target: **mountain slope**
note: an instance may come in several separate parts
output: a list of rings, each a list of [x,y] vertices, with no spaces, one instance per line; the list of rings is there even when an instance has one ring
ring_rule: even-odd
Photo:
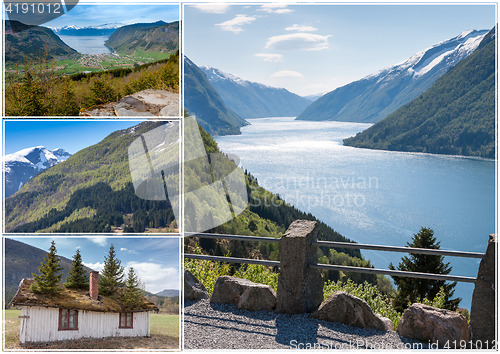
[[[162,291],[155,294],[153,294],[157,296],[168,297],[174,297],[179,296],[179,290],[171,289],[164,289],[166,290],[162,290]]]
[[[20,281],[24,278],[32,278],[32,273],[38,274],[38,268],[43,259],[47,255],[47,250],[43,250],[18,241],[7,238],[5,238],[5,244],[4,248],[5,256],[4,261],[5,267],[4,277],[5,275],[5,286],[4,290],[6,303],[9,302],[17,290]],[[64,268],[62,281],[64,282],[71,266],[72,260],[59,255],[60,263]],[[91,272],[90,268],[85,267],[86,272]]]
[[[477,50],[436,81],[433,86],[416,99],[390,115],[385,119],[353,137],[345,140],[343,144],[351,146],[378,149],[478,156],[495,158],[495,32],[491,32],[485,38]]]
[[[4,157],[5,179],[5,197],[8,197],[16,192],[24,184],[30,179],[40,172],[65,160],[72,155],[60,148],[51,151],[42,146],[24,149]]]
[[[188,113],[196,116],[199,124],[210,133],[219,135],[230,134],[240,134],[240,128],[248,124],[246,121],[226,106],[223,100],[212,86],[203,72],[192,61],[185,57],[184,66],[184,93],[185,107]]]
[[[444,41],[414,55],[402,63],[395,65],[339,88],[323,96],[312,104],[297,117],[298,120],[313,120],[317,121],[326,120],[371,123],[378,122],[397,109],[414,99],[427,89],[442,75],[461,60],[466,57],[476,49],[487,31],[467,31],[454,38]]]
[[[20,66],[28,61],[35,61],[40,58],[47,59],[52,59],[56,57],[61,57],[78,56],[78,52],[66,45],[51,29],[40,26],[27,26],[17,21],[5,20],[5,60],[6,64],[18,63]],[[12,31],[13,26],[17,32]]]
[[[228,107],[243,118],[281,117],[288,116],[296,116],[306,108],[311,102],[307,99],[292,93],[283,88],[277,88],[268,86],[254,82],[244,80],[236,76],[222,72],[218,69],[211,67],[199,67],[205,74],[209,81]]]
[[[168,23],[161,21],[153,23],[142,23],[124,26],[116,30],[105,43],[106,46],[111,48],[119,54],[136,54],[144,51],[149,52],[172,53],[179,49],[179,21]]]

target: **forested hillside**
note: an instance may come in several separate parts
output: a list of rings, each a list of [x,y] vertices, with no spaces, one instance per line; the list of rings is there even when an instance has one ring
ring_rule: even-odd
[[[78,57],[79,53],[64,43],[51,29],[41,26],[27,26],[18,21],[13,21],[5,20],[5,60],[6,64],[10,64],[14,63],[21,66],[30,61],[35,60],[42,56],[47,59],[51,59],[57,57]]]
[[[351,138],[344,140],[345,145],[364,148],[472,156],[495,158],[495,28],[484,39],[476,51],[458,64],[434,83],[432,87],[414,100],[375,125]]]
[[[79,151],[67,160],[42,172],[28,182],[16,193],[5,201],[6,230],[12,232],[113,232],[120,226],[126,231],[143,232],[146,227],[162,230],[174,230],[176,226],[173,213],[167,201],[149,201],[138,198],[135,194],[131,179],[128,161],[128,146],[142,134],[160,125],[169,124],[171,129],[176,129],[175,125],[168,123],[151,121],[142,123],[132,128],[115,132],[111,134],[99,143]]]
[[[120,54],[126,54],[130,55],[145,52],[172,53],[179,49],[179,21],[168,23],[161,21],[153,23],[140,23],[121,27],[115,31],[105,43],[109,47]]]

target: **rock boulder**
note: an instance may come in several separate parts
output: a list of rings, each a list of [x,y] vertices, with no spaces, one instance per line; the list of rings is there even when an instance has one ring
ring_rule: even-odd
[[[321,304],[317,312],[317,319],[333,322],[337,322],[356,327],[365,328],[372,328],[384,331],[393,330],[392,322],[387,318],[375,314],[369,305],[363,300],[342,291],[337,291]]]
[[[208,292],[205,287],[189,270],[185,269],[184,272],[184,299],[187,300],[194,301],[204,299],[208,299],[209,297]]]
[[[459,344],[461,340],[469,341],[470,337],[470,333],[469,326],[465,317],[456,312],[444,309],[441,309],[419,303],[415,303],[406,309],[397,327],[397,331],[400,335],[409,339],[414,339],[427,342],[437,343],[439,347],[443,347],[447,342],[451,344],[454,341]]]
[[[160,116],[163,117],[179,117],[179,94],[170,92],[163,90],[154,90],[148,89],[126,96],[119,101],[95,106],[81,111],[79,116],[96,116],[135,117],[139,116],[150,117]]]
[[[273,289],[267,285],[254,283],[248,280],[229,276],[222,276],[217,279],[210,301],[213,303],[224,303],[236,305],[240,309],[252,311],[257,311],[261,310],[270,311],[276,307],[276,295]]]

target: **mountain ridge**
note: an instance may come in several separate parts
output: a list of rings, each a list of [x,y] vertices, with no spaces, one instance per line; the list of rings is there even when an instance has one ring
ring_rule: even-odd
[[[95,26],[83,26],[71,25],[60,27],[47,27],[54,31],[57,35],[80,36],[109,36],[115,32],[119,28],[125,25],[118,23],[108,23],[104,24]]]
[[[310,101],[283,88],[278,88],[255,82],[242,79],[235,75],[227,73],[213,67],[202,66],[201,69],[209,81],[228,107],[243,118],[255,118],[272,117],[295,116],[305,109],[310,103]]]
[[[227,106],[201,69],[194,63],[189,58],[185,57],[184,62],[184,92],[185,108],[188,113],[196,116],[199,124],[210,133],[219,135],[232,134],[240,134],[240,128],[249,124],[245,120]]]
[[[5,43],[5,60],[6,64],[16,63],[22,65],[29,61],[36,61],[42,58],[47,60],[59,57],[74,57],[79,56],[78,52],[67,45],[49,28],[41,26],[29,26],[17,21],[5,20]],[[13,26],[17,30],[13,32]]]
[[[378,71],[370,75],[329,92],[318,99],[297,116],[297,120],[329,120],[368,123],[375,123],[381,120],[394,111],[415,98],[427,89],[442,75],[464,58],[474,51],[488,31],[484,30],[472,30],[463,32],[457,36],[443,41],[417,53],[404,61]]]
[[[5,196],[6,198],[18,191],[27,181],[42,171],[59,163],[66,160],[72,155],[61,148],[50,150],[41,145],[36,147],[26,148],[11,154],[5,155],[4,158],[5,180]]]
[[[443,75],[427,90],[414,100],[396,111],[383,120],[355,136],[344,140],[345,145],[365,148],[471,156],[477,156],[495,159],[495,27],[483,39],[476,50]]]
[[[138,23],[130,25],[122,26],[112,33],[110,37],[106,40],[105,45],[120,54],[135,54],[140,51],[166,53],[172,53],[179,49],[179,44],[180,22],[176,21],[169,23],[161,21],[150,23]]]

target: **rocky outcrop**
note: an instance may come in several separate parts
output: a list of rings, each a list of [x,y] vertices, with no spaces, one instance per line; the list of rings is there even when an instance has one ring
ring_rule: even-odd
[[[178,93],[174,93],[163,90],[154,90],[148,89],[126,96],[119,101],[95,106],[81,111],[79,116],[106,117],[179,117],[179,104],[180,96]]]
[[[318,247],[313,243],[317,240],[318,225],[315,221],[303,220],[295,220],[289,227],[280,240],[279,246],[280,262],[280,272],[278,280],[277,295],[277,313],[306,313],[315,311],[321,303],[323,299],[323,282],[320,270],[311,267],[308,265],[317,263],[318,259]]]
[[[267,285],[255,283],[248,280],[229,276],[222,276],[217,279],[210,301],[213,303],[224,303],[236,305],[240,309],[252,311],[257,311],[261,310],[266,311],[272,311],[276,306],[276,295],[273,289]]]
[[[459,344],[461,340],[469,341],[470,337],[470,333],[469,326],[465,317],[455,312],[449,310],[437,308],[419,303],[415,303],[406,309],[397,327],[397,331],[400,335],[409,339],[414,339],[427,342],[429,341],[442,347],[448,342],[448,344],[454,341]]]
[[[497,241],[497,235],[491,234],[489,240],[488,246],[484,256],[480,263],[472,299],[470,323],[472,332],[472,340],[474,344],[478,341],[484,342],[482,348],[490,348],[495,338],[495,271],[496,255],[495,248]]]
[[[314,317],[316,317],[321,320],[342,323],[351,326],[362,328],[372,328],[384,331],[393,330],[393,325],[391,320],[373,312],[371,308],[365,301],[347,293],[342,291],[337,291],[321,304],[317,312]]]
[[[184,299],[186,300],[195,301],[203,299],[209,299],[209,294],[205,287],[189,270],[185,269],[184,272]]]

